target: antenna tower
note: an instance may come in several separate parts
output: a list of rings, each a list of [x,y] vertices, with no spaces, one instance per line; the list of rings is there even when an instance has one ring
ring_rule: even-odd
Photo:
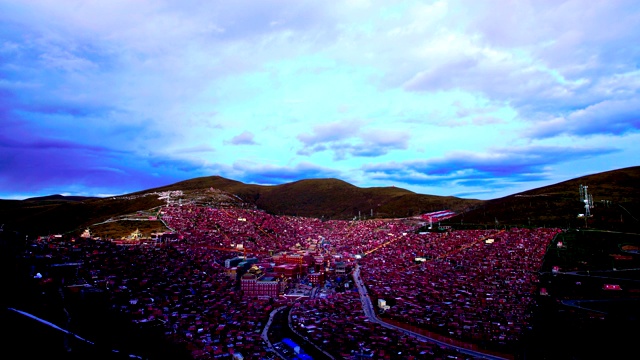
[[[580,191],[580,200],[584,203],[585,213],[585,217],[587,217],[591,216],[590,211],[591,208],[593,208],[593,199],[592,195],[588,193],[587,188],[588,190],[588,186],[585,186],[581,184],[579,189]]]

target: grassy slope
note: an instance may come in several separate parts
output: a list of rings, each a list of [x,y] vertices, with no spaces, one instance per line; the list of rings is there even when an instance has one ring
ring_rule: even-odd
[[[52,196],[22,200],[0,200],[0,223],[5,224],[5,229],[32,235],[74,232],[78,234],[88,226],[118,216],[156,208],[166,203],[156,195],[144,196],[149,193],[182,189],[186,198],[210,199],[204,203],[255,207],[277,215],[294,215],[335,219],[370,218],[372,211],[375,218],[406,217],[449,208],[461,214],[442,224],[481,224],[485,226],[504,225],[556,226],[563,227],[585,227],[637,232],[640,216],[640,166],[590,175],[500,198],[486,201],[419,194],[401,188],[391,187],[360,188],[338,179],[308,179],[275,186],[248,184],[216,176],[202,177],[112,198],[91,198]],[[591,211],[594,216],[588,219],[576,217],[585,211],[579,197],[580,184],[587,185],[595,206]],[[134,225],[128,224],[121,229],[128,235]],[[110,227],[109,233],[118,232]]]
[[[640,182],[640,166],[593,174],[573,179],[556,184],[531,190],[497,199],[489,200],[482,204],[476,209],[451,219],[451,223],[477,223],[494,225],[497,218],[499,224],[572,227],[590,227],[611,230],[633,231],[637,232],[640,218],[640,191],[638,191]],[[588,193],[592,195],[594,206],[590,211],[593,216],[589,219],[578,218],[578,214],[585,213],[584,204],[580,198],[579,189],[580,185],[588,186]]]

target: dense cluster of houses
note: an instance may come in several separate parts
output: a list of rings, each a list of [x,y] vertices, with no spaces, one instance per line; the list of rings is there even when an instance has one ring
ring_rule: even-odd
[[[196,360],[240,356],[259,360],[266,356],[269,346],[260,335],[273,308],[283,305],[294,306],[290,326],[336,357],[389,359],[404,358],[472,358],[443,346],[415,339],[403,332],[382,327],[364,316],[359,293],[352,288],[322,296],[286,297],[287,290],[302,281],[315,289],[324,289],[330,280],[347,278],[356,263],[373,303],[384,303],[375,311],[380,319],[430,331],[462,341],[498,345],[509,351],[528,323],[536,287],[536,272],[541,265],[545,250],[558,229],[457,231],[419,233],[415,222],[406,219],[346,221],[271,215],[257,210],[227,208],[223,209],[183,204],[171,204],[160,210],[160,217],[175,231],[175,235],[132,246],[123,246],[109,241],[86,238],[75,239],[73,244],[66,239],[41,239],[42,247],[57,262],[82,261],[73,281],[82,281],[107,293],[113,310],[129,314],[136,324],[153,324],[164,328],[167,340],[186,346]],[[69,251],[70,245],[82,251]]]

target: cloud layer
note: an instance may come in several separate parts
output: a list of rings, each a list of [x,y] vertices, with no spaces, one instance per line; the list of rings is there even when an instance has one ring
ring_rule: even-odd
[[[127,1],[89,2],[77,0],[0,1],[0,171],[0,198],[21,198],[51,194],[96,195],[122,194],[202,176],[219,175],[248,183],[275,184],[307,178],[339,178],[361,187],[396,185],[419,193],[491,199],[597,172],[638,165],[640,130],[640,5],[634,1],[398,1],[352,0],[338,3],[309,1]]]

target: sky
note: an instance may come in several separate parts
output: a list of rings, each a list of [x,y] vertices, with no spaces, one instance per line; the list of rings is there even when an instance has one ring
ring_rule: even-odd
[[[145,190],[203,176],[217,175],[250,184],[275,185],[304,179],[337,178],[362,188],[393,186],[424,194],[489,200],[587,175],[640,165],[640,3],[636,1],[595,0],[403,1],[204,0],[156,1],[0,0],[0,199],[19,199],[56,194],[105,197]]]

